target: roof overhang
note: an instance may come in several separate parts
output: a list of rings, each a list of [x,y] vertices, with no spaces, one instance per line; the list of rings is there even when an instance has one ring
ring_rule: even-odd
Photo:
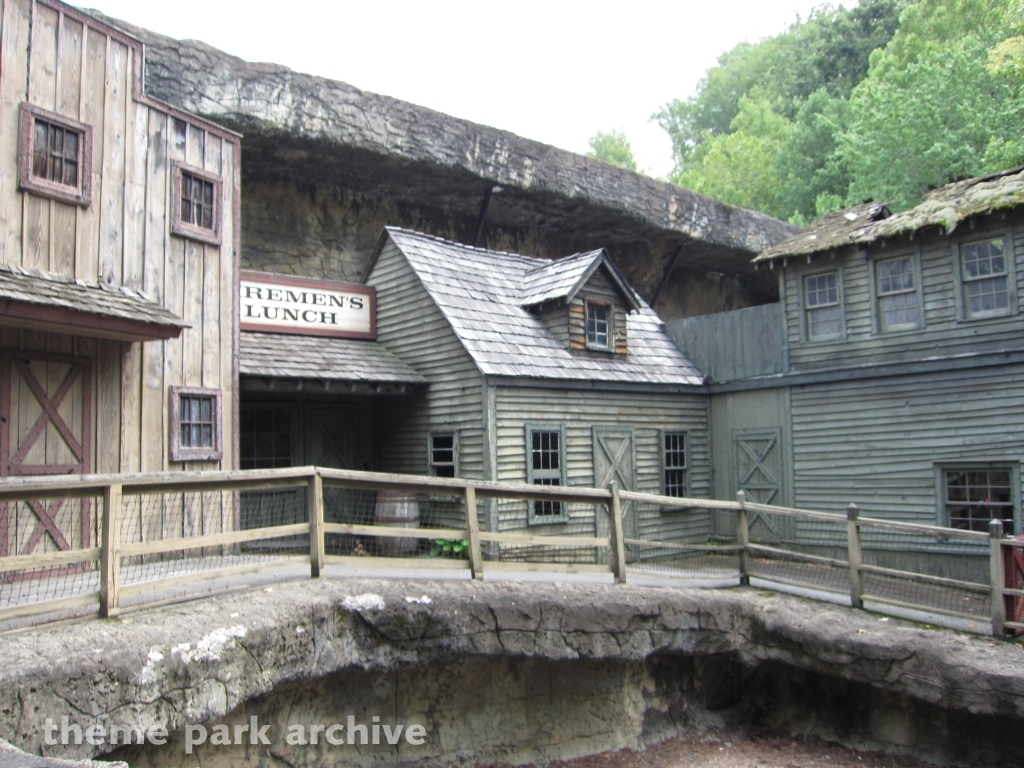
[[[244,331],[240,333],[239,358],[239,372],[242,379],[242,389],[247,391],[282,392],[306,391],[358,394],[406,394],[425,388],[428,382],[426,378],[404,363],[378,342],[367,340],[252,332]]]
[[[6,265],[0,265],[0,324],[32,330],[133,342],[177,338],[188,325],[177,316],[142,293],[126,288],[113,288]]]

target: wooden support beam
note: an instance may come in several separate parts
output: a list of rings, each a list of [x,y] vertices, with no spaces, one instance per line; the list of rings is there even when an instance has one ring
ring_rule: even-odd
[[[625,540],[622,523],[622,509],[619,485],[616,480],[612,480],[607,487],[611,494],[611,500],[608,509],[610,516],[610,541],[612,548],[612,570],[616,582],[623,584],[627,583],[625,548]]]
[[[738,511],[737,520],[737,541],[741,548],[739,560],[740,582],[744,585],[749,585],[749,549],[750,545],[748,515],[746,507],[746,493],[741,489],[737,494]]]
[[[862,552],[860,532],[858,523],[859,509],[856,504],[850,503],[847,509],[847,541],[851,602],[851,606],[855,608],[863,608],[862,592],[863,593],[861,572],[862,558]]]
[[[1000,638],[1005,637],[1006,608],[1003,595],[1003,591],[1005,576],[1004,569],[1002,540],[1003,536],[1003,525],[1001,520],[991,520],[989,526],[990,548],[990,569],[992,632],[993,636]]]
[[[120,549],[120,525],[122,513],[122,485],[108,485],[103,490],[103,509],[101,555],[100,615],[105,618],[112,618],[119,614],[119,578],[121,554]]]
[[[473,579],[482,580],[483,576],[479,524],[477,509],[475,489],[471,486],[467,486],[464,491],[468,536],[471,569]]]
[[[309,520],[310,546],[310,560],[311,578],[317,578],[323,574],[325,548],[323,491],[322,476],[316,471],[309,479],[307,494]]]

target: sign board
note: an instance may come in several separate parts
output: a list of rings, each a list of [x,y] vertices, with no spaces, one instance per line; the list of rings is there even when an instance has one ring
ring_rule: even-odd
[[[376,339],[376,290],[369,286],[266,273],[242,271],[240,281],[240,329],[246,331],[368,339]]]

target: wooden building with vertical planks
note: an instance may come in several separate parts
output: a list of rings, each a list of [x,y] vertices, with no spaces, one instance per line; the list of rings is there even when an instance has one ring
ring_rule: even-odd
[[[56,0],[1,0],[0,23],[0,478],[38,474],[121,473],[235,467],[236,328],[238,244],[239,136],[146,96],[143,90],[143,48],[136,39]],[[84,502],[58,501],[0,509],[0,556],[94,543],[95,517]],[[202,523],[217,530],[231,521],[211,520]]]

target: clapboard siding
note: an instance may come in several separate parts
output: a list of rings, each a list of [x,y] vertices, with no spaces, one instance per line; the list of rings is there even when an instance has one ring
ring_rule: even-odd
[[[381,470],[422,474],[428,472],[428,434],[436,430],[456,430],[459,436],[459,468],[461,477],[484,479],[482,378],[474,363],[406,260],[394,243],[388,242],[380,254],[367,282],[377,288],[377,341],[431,382],[425,395],[395,404],[395,408],[381,408],[375,452]]]
[[[849,248],[834,256],[818,256],[809,264],[804,260],[796,260],[785,270],[786,316],[791,369],[802,370],[864,362],[886,362],[918,359],[939,354],[946,356],[1019,347],[1024,322],[1018,310],[1008,316],[973,320],[964,319],[957,285],[960,245],[965,242],[1007,235],[1011,247],[1006,255],[1014,260],[1017,296],[1024,299],[1024,225],[1019,214],[985,216],[972,227],[965,223],[948,237],[936,232],[872,250],[869,256]],[[880,333],[872,291],[872,264],[875,260],[911,254],[919,259],[924,315],[923,327],[912,331]],[[803,287],[805,275],[838,269],[842,283],[845,339],[812,343],[806,339]]]
[[[796,506],[841,513],[849,502],[858,503],[865,515],[933,524],[937,522],[936,462],[1020,461],[1024,454],[1024,432],[1007,427],[1024,408],[1023,366],[1009,366],[943,374],[907,376],[792,388],[792,425]]]
[[[586,350],[586,301],[592,301],[609,305],[613,309],[611,318],[614,350],[617,354],[628,354],[627,320],[627,308],[619,291],[608,278],[602,268],[590,277],[577,294],[568,304],[568,338],[570,347],[575,350]]]
[[[732,311],[675,320],[664,325],[666,332],[687,357],[713,382],[731,381],[756,376],[784,372],[783,337],[783,316],[781,304],[775,303]]]
[[[689,495],[702,498],[711,496],[708,444],[708,415],[706,398],[702,395],[650,394],[634,397],[622,392],[581,391],[518,387],[497,387],[496,398],[496,480],[506,482],[525,482],[527,478],[527,454],[525,428],[527,423],[560,423],[565,425],[567,483],[572,486],[594,487],[593,426],[633,427],[635,434],[636,490],[653,493],[661,493],[661,462],[659,430],[684,430],[688,434]],[[692,533],[684,513],[642,512],[640,519],[640,534],[645,538],[668,540]],[[519,515],[525,525],[525,508],[508,506],[509,515]],[[512,521],[500,521],[507,528]]]
[[[164,109],[137,91],[142,44],[60,4],[37,0],[2,0],[0,88],[0,262],[79,279],[145,291],[152,299],[175,312],[190,325],[177,339],[132,344],[0,328],[0,346],[90,357],[93,365],[94,470],[116,472],[158,471],[173,468],[204,469],[234,466],[234,280],[236,253],[235,197],[238,184],[238,141],[233,136],[199,120]],[[92,203],[86,208],[18,191],[19,114],[24,102],[93,127]],[[223,461],[172,465],[169,459],[169,388],[178,384],[222,389]],[[222,176],[222,244],[219,248],[170,235],[172,203],[171,162],[177,159]]]

